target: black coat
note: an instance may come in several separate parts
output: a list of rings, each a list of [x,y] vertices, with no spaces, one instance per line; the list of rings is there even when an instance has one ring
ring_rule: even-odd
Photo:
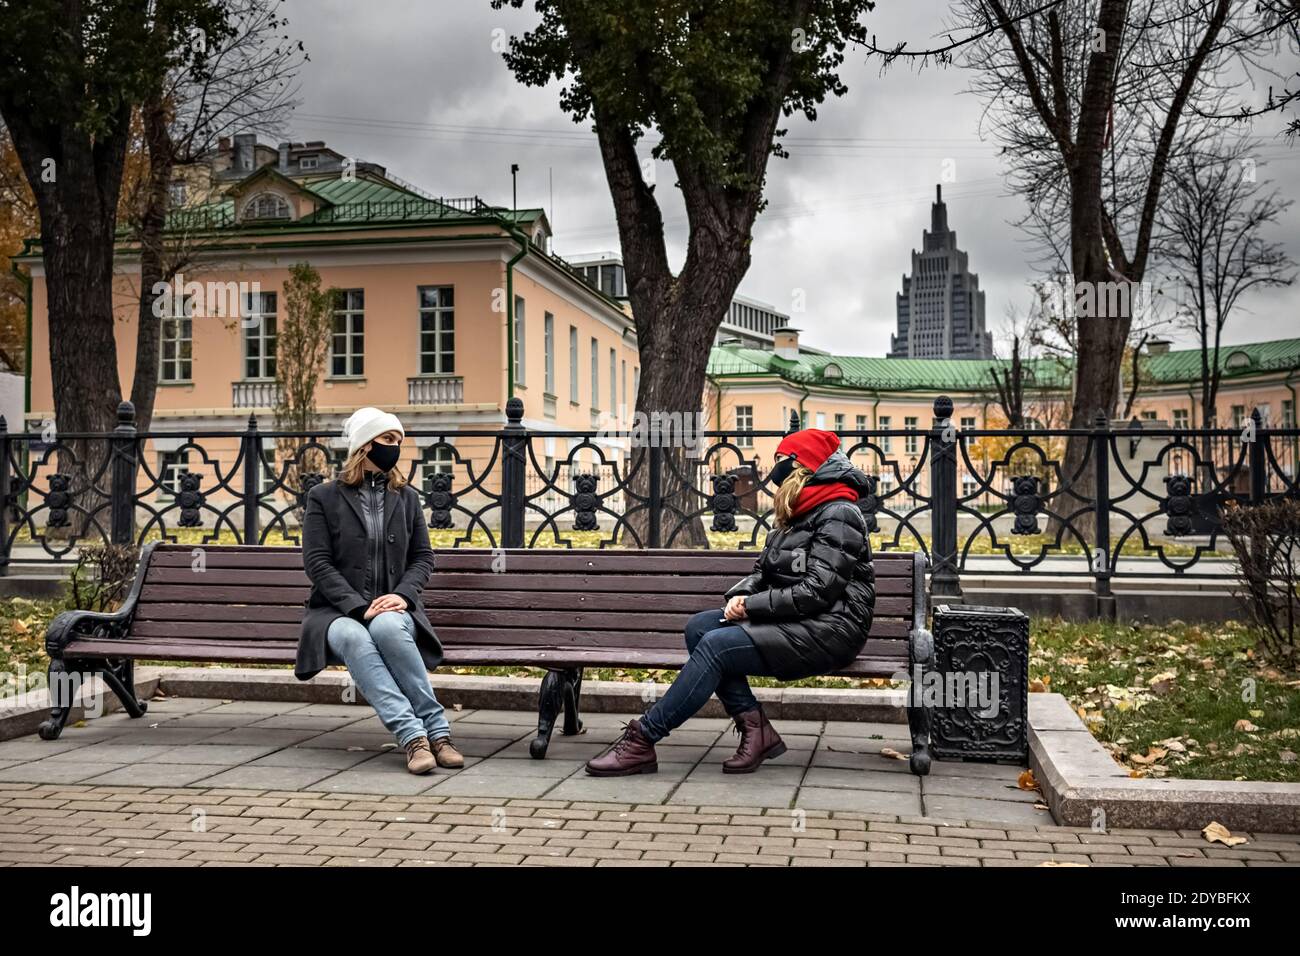
[[[326,639],[329,626],[336,619],[371,604],[363,597],[368,553],[368,536],[358,488],[333,481],[313,486],[307,497],[302,532],[304,568],[312,584],[304,615],[294,674],[301,680],[309,680],[331,662]],[[405,599],[416,628],[416,642],[427,668],[433,671],[442,661],[443,651],[423,609],[421,594],[434,567],[434,556],[418,493],[408,484],[399,490],[386,489],[383,508],[386,579],[376,593],[396,593]]]
[[[875,596],[873,569],[866,521],[857,505],[849,500],[832,500],[796,517],[788,528],[771,531],[752,573],[729,590],[725,596],[746,595],[746,619],[741,622],[776,677],[787,681],[834,672],[848,665],[860,652],[865,643],[873,615]],[[815,474],[809,483],[844,482],[866,497],[870,489],[870,478],[854,468],[840,451],[835,453]]]

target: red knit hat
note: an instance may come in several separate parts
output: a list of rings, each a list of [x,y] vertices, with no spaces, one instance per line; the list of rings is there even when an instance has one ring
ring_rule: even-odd
[[[785,436],[776,449],[776,453],[794,456],[798,463],[814,472],[840,447],[840,438],[834,432],[818,429],[804,429]]]

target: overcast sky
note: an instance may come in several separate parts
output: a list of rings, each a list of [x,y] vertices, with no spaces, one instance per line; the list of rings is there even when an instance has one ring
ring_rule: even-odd
[[[894,296],[928,225],[934,191],[948,163],[956,179],[943,185],[950,223],[986,293],[988,326],[1000,341],[1008,307],[1027,308],[1034,256],[1013,224],[1025,208],[1006,188],[995,145],[980,136],[980,102],[966,91],[970,76],[960,68],[914,70],[898,65],[884,76],[858,52],[849,49],[842,74],[849,93],[824,105],[815,124],[798,117],[789,122],[792,158],[769,162],[768,205],[755,226],[753,264],[739,291],[791,313],[801,289],[806,311],[792,316],[806,343],[842,354],[883,355],[895,326]],[[535,21],[531,9],[494,11],[487,0],[287,0],[291,32],[305,41],[311,59],[302,72],[301,104],[288,131],[295,140],[321,139],[348,155],[376,162],[437,196],[479,196],[495,205],[510,203],[510,163],[519,163],[519,205],[546,207],[555,230],[554,250],[565,257],[618,248],[614,214],[593,134],[559,110],[558,83],[542,90],[519,85],[493,48],[494,38],[522,33]],[[1234,343],[1300,335],[1300,287],[1245,299],[1226,336]],[[935,35],[950,5],[942,0],[880,0],[868,23],[879,38],[907,38],[914,49]],[[1293,149],[1274,135],[1281,122],[1269,116],[1257,131],[1268,139],[1261,173],[1295,195],[1300,186],[1300,145]],[[672,264],[681,264],[686,234],[684,215],[668,164],[657,165]],[[1289,209],[1277,235],[1300,260],[1300,204]],[[1191,344],[1186,332],[1169,331],[1179,342]]]

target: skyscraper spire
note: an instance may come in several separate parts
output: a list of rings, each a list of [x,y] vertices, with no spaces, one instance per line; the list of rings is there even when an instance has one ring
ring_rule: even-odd
[[[912,250],[912,273],[903,277],[902,293],[896,296],[897,332],[891,339],[890,357],[930,358],[984,358],[992,356],[992,339],[985,327],[985,301],[976,275],[969,270],[966,253],[957,248],[956,233],[949,228],[946,205],[943,201],[941,184],[936,184],[935,200],[932,205],[930,229],[923,232],[922,250]]]

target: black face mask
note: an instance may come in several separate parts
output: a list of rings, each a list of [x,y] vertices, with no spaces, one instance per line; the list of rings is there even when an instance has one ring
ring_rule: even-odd
[[[788,479],[797,466],[796,458],[788,457],[777,462],[771,469],[769,473],[770,479],[778,486]]]
[[[367,458],[381,470],[387,472],[398,462],[400,455],[400,444],[388,445],[374,442],[367,453]]]

